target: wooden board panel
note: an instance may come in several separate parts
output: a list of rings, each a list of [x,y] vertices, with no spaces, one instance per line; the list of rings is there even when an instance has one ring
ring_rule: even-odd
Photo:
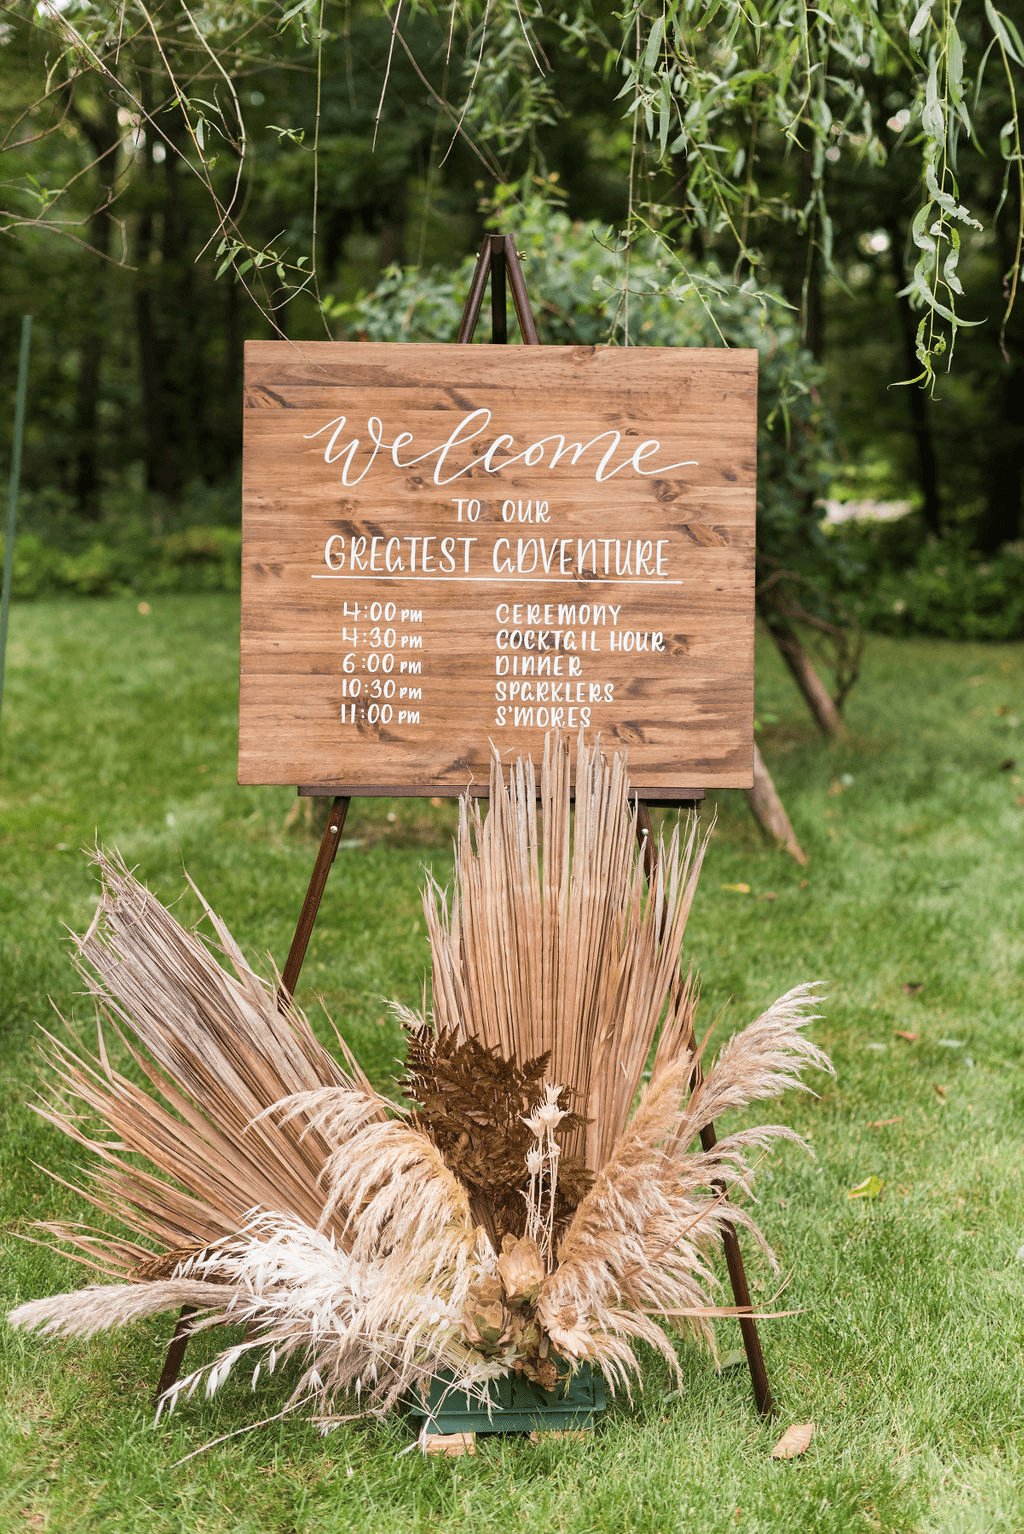
[[[756,460],[756,351],[253,342],[246,348],[239,782],[329,785],[350,792],[452,792],[487,779],[491,741],[508,757],[529,749],[537,760],[548,728],[600,737],[608,749],[628,746],[632,783],[651,798],[682,796],[691,787],[747,787],[753,782],[753,593]]]

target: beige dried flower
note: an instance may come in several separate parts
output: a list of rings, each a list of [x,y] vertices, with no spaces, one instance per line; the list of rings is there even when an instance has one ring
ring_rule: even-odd
[[[555,1349],[564,1357],[580,1360],[592,1353],[593,1339],[584,1319],[573,1304],[553,1304],[544,1296],[538,1307],[538,1317]]]
[[[461,1317],[461,1327],[467,1343],[487,1355],[498,1352],[504,1341],[509,1317],[503,1303],[504,1290],[500,1278],[493,1274],[484,1274],[468,1289]]]
[[[484,1274],[470,1288],[467,1295],[467,1301],[472,1304],[487,1305],[503,1301],[504,1292],[501,1280],[496,1274]]]
[[[553,1103],[544,1103],[536,1111],[535,1116],[545,1133],[553,1133],[565,1116],[564,1112]]]
[[[498,1350],[501,1346],[506,1328],[506,1311],[501,1303],[474,1306],[468,1302],[462,1314],[462,1329],[468,1343],[486,1354]]]
[[[561,1109],[558,1104],[563,1088],[559,1085],[546,1083],[544,1101],[537,1106],[529,1116],[523,1116],[523,1121],[539,1141],[554,1132],[566,1116],[566,1110]]]
[[[504,1286],[506,1302],[509,1306],[516,1307],[534,1303],[546,1275],[545,1269],[537,1242],[525,1236],[518,1239],[507,1233],[503,1240],[501,1254],[497,1260],[497,1268]]]

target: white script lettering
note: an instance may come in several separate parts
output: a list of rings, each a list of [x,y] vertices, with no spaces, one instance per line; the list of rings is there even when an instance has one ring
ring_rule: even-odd
[[[494,476],[515,463],[532,469],[545,464],[550,472],[567,456],[573,467],[593,449],[601,455],[593,467],[593,477],[600,484],[627,470],[645,477],[662,476],[676,469],[698,466],[698,460],[684,460],[645,467],[645,463],[662,450],[658,439],[643,440],[616,464],[623,433],[610,428],[587,441],[569,442],[562,433],[548,434],[496,463],[495,455],[518,444],[508,433],[498,433],[480,456],[459,465],[459,449],[486,432],[493,414],[483,406],[463,416],[444,441],[404,460],[399,457],[415,440],[409,431],[400,431],[390,443],[385,439],[383,420],[374,414],[368,418],[365,438],[353,434],[348,441],[339,441],[346,432],[347,416],[337,416],[312,433],[304,434],[304,440],[312,440],[330,432],[322,457],[329,466],[340,463],[342,483],[349,487],[363,480],[381,452],[389,456],[394,468],[406,470],[435,458],[432,480],[438,486],[447,485],[479,468]]]

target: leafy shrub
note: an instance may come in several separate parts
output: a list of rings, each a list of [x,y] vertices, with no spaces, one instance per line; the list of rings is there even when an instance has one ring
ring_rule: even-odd
[[[15,540],[11,582],[13,597],[26,599],[69,594],[102,596],[162,592],[233,591],[239,588],[241,535],[239,528],[195,526],[171,533],[141,533],[135,524],[124,528],[104,528],[105,535],[78,549],[67,549],[30,531]]]
[[[823,529],[829,541],[838,552],[834,563],[846,585],[862,594],[871,589],[893,572],[905,570],[915,563],[927,536],[923,521],[912,512],[905,515],[888,519],[854,518],[828,525]]]
[[[156,540],[155,557],[150,577],[150,589],[154,591],[234,591],[239,589],[241,534],[238,528],[217,526],[193,526],[179,532],[167,534]]]
[[[892,635],[919,634],[958,639],[1003,641],[1024,637],[1024,543],[1008,544],[995,556],[984,556],[972,548],[972,508],[965,507],[957,525],[940,540],[928,536],[919,518],[912,514],[891,521],[851,520],[826,528],[826,535],[840,553],[831,566],[833,588],[864,628]]]
[[[1007,544],[997,556],[984,557],[957,540],[931,540],[920,548],[915,562],[901,568],[890,566],[878,570],[876,578],[847,593],[846,601],[864,628],[891,635],[920,634],[960,639],[1003,641],[1024,638],[1024,544]]]

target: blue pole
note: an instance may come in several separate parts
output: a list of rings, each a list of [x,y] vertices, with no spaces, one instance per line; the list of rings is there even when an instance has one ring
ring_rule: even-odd
[[[23,316],[22,321],[15,420],[10,480],[9,509],[4,558],[2,595],[0,599],[0,710],[2,710],[3,687],[13,564],[17,503],[20,479],[21,460],[27,393],[31,316]]]

